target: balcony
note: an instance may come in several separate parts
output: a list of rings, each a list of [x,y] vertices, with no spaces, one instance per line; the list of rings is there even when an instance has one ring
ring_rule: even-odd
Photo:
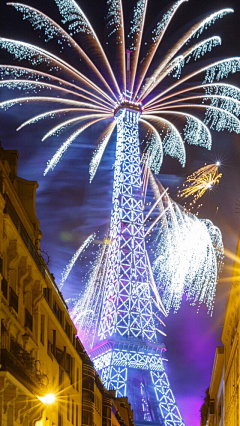
[[[10,287],[9,288],[10,292],[9,303],[9,307],[11,307],[16,311],[14,312],[18,313],[18,297],[14,290]]]
[[[5,349],[1,349],[1,371],[7,371],[13,375],[16,379],[32,392],[32,391],[38,394],[44,389],[47,384],[47,379],[45,375],[39,373],[34,365],[30,369],[30,365],[23,365],[13,354],[9,352]]]

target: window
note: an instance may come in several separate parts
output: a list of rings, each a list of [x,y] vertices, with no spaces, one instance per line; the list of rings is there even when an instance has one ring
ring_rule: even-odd
[[[59,365],[59,387],[63,382],[64,372],[63,368]]]
[[[58,413],[58,426],[63,426],[63,420],[62,415],[59,411]]]
[[[74,426],[74,419],[75,409],[74,404],[74,400],[72,400],[72,423]]]
[[[45,316],[43,315],[41,315],[41,323],[40,336],[40,340],[43,345],[44,345],[44,337],[45,321]]]
[[[78,426],[79,425],[78,420],[79,420],[78,417],[79,416],[78,411],[78,404],[76,404],[76,426]]]
[[[77,373],[76,388],[78,392],[79,390],[79,368],[77,368]]]
[[[43,288],[43,295],[45,299],[49,302],[49,288]]]
[[[68,337],[70,338],[71,334],[71,327],[67,321],[65,324],[65,331]]]
[[[57,303],[56,302],[55,300],[53,303],[53,311],[58,319],[61,324],[62,322],[62,312],[59,307]]]
[[[9,288],[10,292],[9,305],[11,307],[18,313],[18,296],[12,288],[11,287]]]
[[[70,421],[70,397],[68,394],[67,403],[67,420]]]
[[[100,415],[101,415],[101,401],[99,397],[95,391],[94,398],[95,408]]]
[[[33,328],[33,318],[31,314],[28,310],[28,309],[25,308],[25,327],[27,327],[31,332]]]
[[[70,355],[71,354],[66,353],[65,366],[65,370],[71,379],[72,360],[72,359]]]
[[[3,295],[7,300],[8,297],[8,283],[6,279],[4,278],[3,277],[1,284],[1,288]]]
[[[9,270],[9,280],[8,278],[9,285],[15,293],[17,291],[16,286],[16,271],[14,270]]]
[[[87,411],[83,411],[83,416],[82,414],[83,418],[82,419],[83,425],[89,425],[89,413]]]

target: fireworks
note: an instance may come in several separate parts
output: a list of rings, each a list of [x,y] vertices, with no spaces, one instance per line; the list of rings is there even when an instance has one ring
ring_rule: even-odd
[[[97,255],[91,271],[89,277],[85,290],[74,302],[71,314],[73,320],[77,327],[81,340],[84,344],[85,348],[89,349],[93,346],[96,334],[100,311],[104,294],[105,288],[104,284],[108,258],[109,241],[106,237]]]
[[[194,172],[192,175],[188,176],[186,180],[183,185],[183,189],[178,192],[178,197],[182,198],[186,198],[191,197],[192,201],[191,205],[195,205],[198,199],[202,197],[207,191],[212,189],[216,185],[218,184],[222,176],[222,173],[218,173],[218,166],[221,164],[218,162],[214,164],[207,165]]]
[[[96,235],[97,234],[93,234],[89,236],[79,248],[76,252],[71,259],[69,263],[66,267],[62,274],[62,278],[59,287],[61,289],[68,277],[72,269],[80,255],[89,245],[94,239]]]
[[[41,102],[43,106],[43,112],[30,118],[19,126],[17,131],[44,119],[57,118],[62,121],[42,137],[43,141],[64,131],[70,133],[45,168],[44,174],[54,169],[66,151],[84,130],[97,123],[106,123],[106,128],[101,137],[90,164],[90,182],[96,173],[103,154],[114,131],[114,116],[119,107],[127,102],[140,109],[141,117],[139,124],[148,130],[149,166],[157,174],[161,167],[164,153],[177,158],[184,167],[186,159],[184,142],[211,148],[212,139],[209,129],[234,131],[240,134],[240,89],[219,81],[240,70],[240,58],[236,57],[214,62],[189,74],[187,71],[189,62],[195,62],[223,43],[218,35],[194,42],[211,25],[217,20],[234,11],[228,8],[213,13],[201,20],[186,32],[155,67],[150,67],[154,61],[156,52],[161,48],[161,42],[178,9],[188,0],[178,0],[171,6],[152,30],[151,41],[147,40],[144,29],[148,1],[140,0],[136,3],[131,21],[130,31],[125,41],[123,5],[121,0],[107,0],[107,18],[108,38],[116,44],[117,74],[113,69],[105,51],[87,17],[75,0],[54,0],[57,6],[65,29],[52,19],[40,11],[30,6],[12,2],[8,4],[22,14],[24,20],[28,20],[34,29],[44,34],[46,44],[57,38],[60,55],[55,55],[50,51],[26,42],[0,37],[0,47],[8,52],[19,61],[27,61],[30,68],[7,65],[0,65],[1,87],[23,90],[27,96],[10,99],[0,103],[0,108],[6,109],[18,105]],[[188,111],[189,109],[206,113],[203,121]],[[195,76],[203,78],[203,85],[190,84]],[[72,49],[71,62],[64,61],[64,53]],[[141,57],[141,45],[148,43],[148,53]],[[125,57],[125,48],[132,53],[128,62]],[[81,49],[82,36],[87,50]],[[52,103],[63,106],[49,109]],[[93,60],[90,56],[93,48],[96,53]],[[69,129],[73,126],[77,127],[72,133]],[[73,58],[78,58],[77,65]],[[153,94],[156,87],[158,94]],[[69,119],[62,119],[67,114]],[[177,77],[176,83],[171,81]],[[45,94],[51,91],[51,96]],[[44,92],[44,96],[37,95]]]
[[[172,201],[166,192],[152,177],[151,181],[157,201],[157,205],[161,216],[158,221],[158,233],[155,239],[155,258],[153,269],[156,279],[156,283],[160,293],[165,308],[168,314],[172,307],[175,312],[179,309],[184,294],[191,304],[199,306],[203,303],[205,303],[210,313],[212,313],[214,302],[217,282],[223,264],[224,250],[221,233],[219,229],[213,225],[210,220],[200,220],[194,215],[185,211],[176,203]]]

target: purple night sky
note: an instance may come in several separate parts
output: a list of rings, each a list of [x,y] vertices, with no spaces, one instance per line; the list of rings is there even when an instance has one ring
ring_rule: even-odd
[[[39,185],[36,198],[37,212],[43,234],[41,248],[50,255],[49,268],[56,278],[56,284],[60,283],[62,271],[79,246],[90,233],[98,231],[97,238],[102,239],[108,227],[111,210],[111,198],[115,149],[115,142],[113,137],[105,153],[93,183],[89,184],[88,168],[92,153],[96,145],[97,133],[101,130],[96,127],[83,133],[67,152],[54,171],[43,177],[43,171],[47,161],[55,152],[63,140],[64,134],[41,143],[42,136],[54,123],[50,120],[32,125],[19,132],[14,131],[25,120],[42,111],[40,105],[21,107],[15,106],[5,112],[0,110],[0,139],[5,149],[17,149],[20,155],[18,175],[25,179],[38,181]],[[226,302],[230,284],[222,280],[218,285],[214,312],[211,318],[203,305],[199,313],[185,301],[177,314],[170,314],[166,321],[167,329],[167,337],[164,341],[168,350],[165,355],[169,359],[167,370],[174,394],[186,426],[200,426],[200,410],[205,390],[209,386],[215,350],[220,341]],[[183,181],[185,176],[205,164],[220,160],[223,165],[221,169],[223,176],[218,187],[204,196],[200,217],[209,219],[221,229],[225,247],[235,253],[240,221],[240,214],[235,213],[237,200],[240,196],[240,137],[236,134],[212,132],[213,138],[213,146],[212,151],[187,145],[187,166],[183,170],[177,161],[169,157],[165,157],[159,178],[163,186],[170,188],[170,195],[174,198],[177,188]],[[217,48],[208,57],[217,60],[225,57],[240,56],[239,31],[240,7],[238,0],[192,0],[182,5],[167,34],[170,40],[181,34],[196,22],[196,18],[203,17],[223,7],[231,7],[235,9],[235,13],[217,21],[210,29],[206,30],[206,37],[219,34],[222,38],[222,46]],[[19,14],[2,0],[0,6],[1,36],[37,43],[44,47],[43,42],[31,28],[28,22],[23,23]],[[63,288],[63,294],[66,298],[77,296],[83,287],[87,269],[90,264],[91,250],[76,265]],[[78,0],[99,34],[100,38],[105,34],[100,28],[104,23],[104,0]],[[28,0],[27,3],[40,9],[52,17],[57,18],[54,0]],[[149,22],[155,17],[155,10],[163,11],[170,4],[170,0],[150,0],[149,5],[150,9]],[[21,96],[21,92],[0,91],[0,100]],[[226,268],[232,264],[230,260],[225,258],[225,267],[221,278],[228,277],[232,273]],[[240,74],[229,78],[228,82],[240,86]],[[9,63],[11,59],[0,51],[0,63]],[[168,48],[168,38],[165,37],[164,49]],[[132,0],[127,5],[132,7],[136,2]]]

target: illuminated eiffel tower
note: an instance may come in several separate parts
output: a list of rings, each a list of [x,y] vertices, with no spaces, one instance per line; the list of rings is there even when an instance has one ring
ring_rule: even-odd
[[[140,105],[123,101],[114,113],[117,121],[117,141],[113,193],[113,208],[111,217],[110,236],[110,243],[106,276],[106,282],[98,328],[98,337],[93,348],[89,353],[99,373],[103,383],[108,389],[114,388],[118,397],[128,396],[134,412],[134,420],[136,425],[146,425],[185,426],[174,398],[164,367],[162,356],[164,345],[158,342],[157,333],[161,332],[156,325],[154,314],[152,293],[153,279],[151,268],[145,246],[142,186],[138,125],[141,115]]]

